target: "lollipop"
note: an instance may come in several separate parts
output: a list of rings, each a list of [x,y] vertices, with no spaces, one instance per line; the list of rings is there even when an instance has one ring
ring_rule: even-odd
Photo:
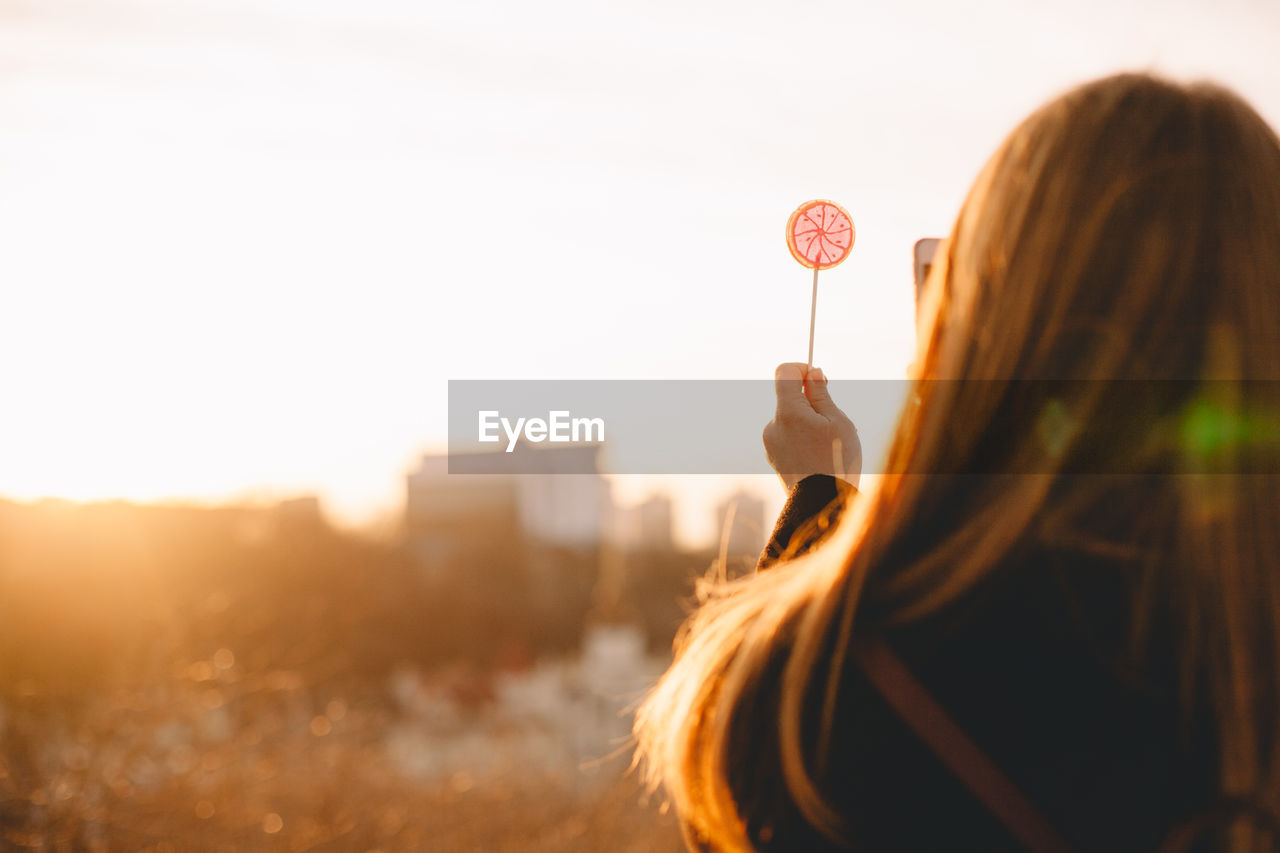
[[[812,296],[808,365],[812,369],[818,271],[838,265],[848,257],[855,239],[855,231],[852,220],[847,211],[832,201],[820,199],[804,203],[793,212],[788,220],[786,232],[788,249],[798,263],[814,270]]]

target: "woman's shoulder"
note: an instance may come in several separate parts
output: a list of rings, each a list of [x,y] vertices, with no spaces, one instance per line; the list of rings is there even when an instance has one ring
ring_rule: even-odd
[[[1144,638],[1134,630],[1143,568],[1133,564],[1054,549],[1031,549],[942,612],[924,620],[876,633],[959,729],[1079,850],[1153,849],[1168,825],[1209,796],[1215,773],[1205,720],[1187,722],[1180,717],[1168,624],[1154,617]],[[862,811],[873,801],[876,823],[892,821],[894,799],[927,779],[935,797],[964,808],[947,819],[957,822],[976,805],[972,792],[961,790],[936,755],[888,707],[854,662],[844,677],[840,731],[834,744],[848,775],[846,792]]]
[[[970,591],[927,618],[888,627],[877,622],[872,604],[854,621],[855,644],[882,643],[969,743],[1077,849],[1104,850],[1153,849],[1170,825],[1210,797],[1216,770],[1207,714],[1188,722],[1180,717],[1172,629],[1159,612],[1142,601],[1149,569],[1136,562],[1040,544],[1019,549]],[[1002,823],[919,734],[860,667],[857,651],[845,660],[820,782],[859,846],[877,850],[957,849],[1022,850]],[[751,834],[761,849],[838,849],[804,821],[790,796],[780,794],[780,767],[768,763],[777,746],[758,742],[736,757],[737,797],[752,821]],[[854,492],[831,477],[817,476],[801,481],[793,491],[761,561],[761,568],[817,545]],[[779,683],[786,650],[781,647],[762,683]],[[777,696],[766,689],[758,699],[766,704]]]

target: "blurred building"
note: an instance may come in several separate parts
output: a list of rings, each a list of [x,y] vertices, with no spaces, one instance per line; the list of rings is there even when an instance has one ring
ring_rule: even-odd
[[[614,529],[616,542],[622,548],[629,551],[670,551],[674,549],[673,523],[673,507],[671,499],[663,494],[656,494],[634,506],[616,510]]]
[[[600,580],[606,535],[612,516],[611,488],[599,469],[600,445],[518,446],[515,451],[425,456],[406,480],[406,542],[423,578],[454,597],[454,606],[513,642],[545,651],[577,647]]]
[[[320,499],[312,494],[280,501],[274,508],[275,521],[278,529],[294,532],[312,532],[329,527]]]
[[[465,454],[464,465],[458,465],[461,455],[454,455],[455,468],[464,467],[470,474],[449,473],[449,455],[425,455],[406,481],[406,533],[413,556],[428,574],[458,563],[494,560],[526,562],[530,552],[539,549],[593,550],[603,541],[612,518],[611,486],[599,469],[600,444],[547,447],[520,444],[513,453],[493,452]]]

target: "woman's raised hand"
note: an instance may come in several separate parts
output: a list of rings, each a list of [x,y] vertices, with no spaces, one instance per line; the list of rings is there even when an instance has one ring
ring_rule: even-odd
[[[814,474],[829,474],[841,477],[857,487],[862,467],[862,449],[856,427],[829,395],[826,378],[819,367],[810,369],[803,363],[783,363],[775,370],[776,415],[764,428],[763,438],[768,460],[789,491],[804,477]]]

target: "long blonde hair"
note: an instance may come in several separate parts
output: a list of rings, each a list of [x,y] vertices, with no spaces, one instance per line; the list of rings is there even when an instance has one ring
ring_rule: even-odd
[[[1129,493],[1117,478],[1072,476],[1052,464],[1097,446],[1094,424],[1106,419],[1107,382],[1070,383],[1061,400],[1069,424],[1048,464],[1027,467],[1046,453],[1034,420],[1017,424],[1004,459],[1014,476],[975,478],[936,473],[979,452],[1002,416],[1008,382],[1026,379],[1208,379],[1196,400],[1226,419],[1248,418],[1255,401],[1240,391],[1243,380],[1280,380],[1280,141],[1241,98],[1212,84],[1177,85],[1140,74],[1123,74],[1075,88],[1029,116],[1004,142],[977,178],[923,294],[918,361],[922,380],[990,380],[959,395],[955,382],[924,382],[901,416],[880,484],[852,501],[829,539],[810,553],[748,578],[705,585],[700,605],[677,636],[675,661],[637,713],[635,730],[649,782],[664,786],[693,843],[727,851],[753,848],[729,781],[744,732],[773,745],[782,778],[777,788],[814,828],[835,840],[848,837],[845,822],[822,794],[823,763],[835,721],[835,693],[855,631],[908,623],[936,613],[986,581],[1026,536],[1048,543],[1136,554],[1151,568],[1147,604],[1134,606],[1135,637],[1150,620],[1150,607],[1165,607],[1181,638],[1182,701],[1205,697],[1216,721],[1221,793],[1251,795],[1280,808],[1280,746],[1277,693],[1280,676],[1280,477],[1195,473],[1156,477],[1158,495]],[[1136,460],[1133,471],[1161,474],[1195,448],[1116,448]]]

